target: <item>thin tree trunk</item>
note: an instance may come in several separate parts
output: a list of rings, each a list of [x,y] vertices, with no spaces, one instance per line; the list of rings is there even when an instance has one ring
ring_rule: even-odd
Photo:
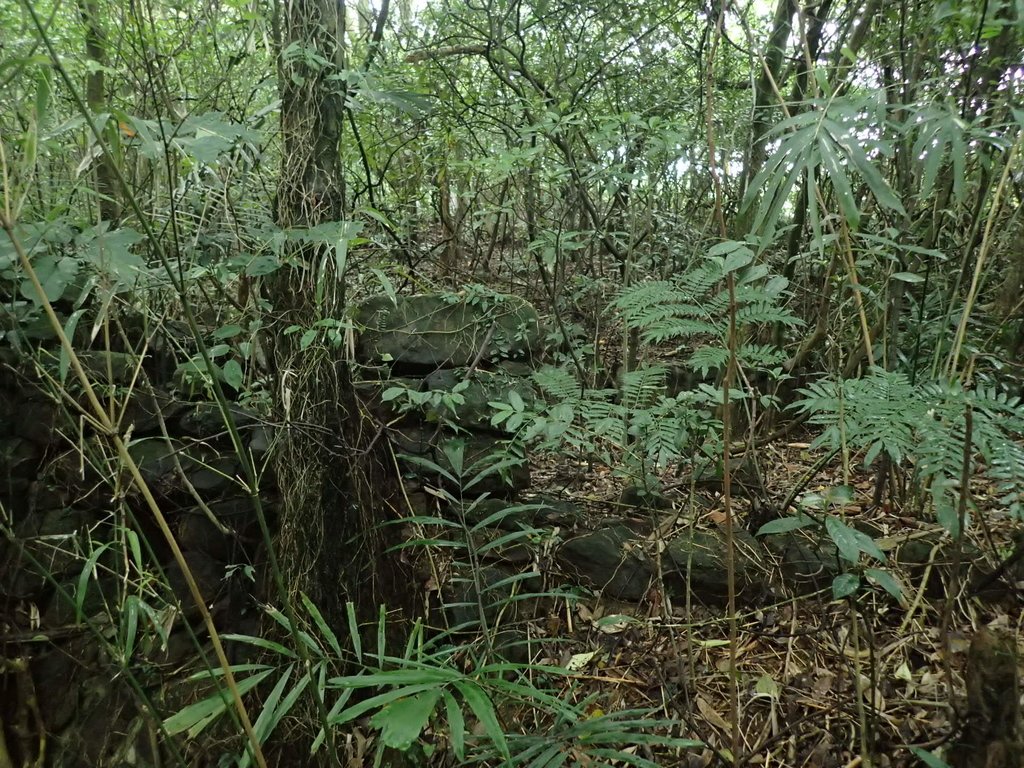
[[[95,62],[95,66],[86,79],[86,101],[93,120],[98,115],[109,111],[105,90],[105,69],[107,65],[107,55],[106,38],[101,20],[98,0],[79,0],[79,11],[85,30],[85,51],[87,58]],[[121,208],[117,195],[116,177],[112,157],[103,152],[96,166],[96,190],[98,195],[100,219],[115,225],[120,215]],[[111,149],[117,146],[115,128],[104,129],[106,148]],[[108,126],[113,123],[107,119]]]

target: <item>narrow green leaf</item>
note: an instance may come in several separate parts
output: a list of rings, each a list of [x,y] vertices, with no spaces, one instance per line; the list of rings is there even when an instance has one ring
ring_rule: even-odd
[[[300,596],[303,604],[330,648],[335,653],[336,658],[340,658],[342,654],[340,644],[334,632],[330,627],[313,601],[304,593]]]
[[[355,604],[349,600],[346,604],[346,615],[350,638],[356,659],[357,663],[362,663],[362,648],[360,631],[355,611]]]
[[[220,690],[211,696],[188,706],[164,720],[164,727],[169,736],[188,731],[190,738],[195,738],[202,730],[231,706],[231,698],[226,690]],[[237,687],[240,694],[247,693],[270,675],[275,669],[268,669],[239,681]]]
[[[127,666],[130,662],[134,651],[138,628],[139,598],[134,595],[129,595],[125,602],[125,609],[122,615],[122,623],[124,632],[121,644],[123,655],[123,663]]]
[[[819,136],[819,152],[822,163],[832,183],[840,209],[852,229],[859,229],[860,213],[846,170],[839,161],[837,150],[831,138],[826,132]]]
[[[297,658],[296,653],[279,643],[274,642],[261,637],[227,633],[222,635],[222,639],[243,643],[264,649],[278,654],[286,658]]]
[[[83,566],[82,570],[79,575],[76,586],[75,599],[75,605],[76,623],[82,623],[84,616],[84,604],[87,594],[90,579],[94,574],[98,560],[111,545],[110,541],[97,547],[91,554]]]
[[[458,703],[449,691],[441,688],[441,694],[445,702],[447,721],[447,730],[455,757],[460,763],[465,761],[465,722]]]
[[[469,681],[456,681],[454,684],[484,728],[485,732],[494,744],[503,758],[507,760],[511,758],[504,732],[499,722],[492,702],[479,686]]]
[[[377,279],[386,295],[393,305],[397,305],[397,292],[395,286],[385,273],[380,268],[372,268],[371,271]]]
[[[84,307],[73,312],[68,319],[64,327],[64,332],[67,338],[75,345],[75,335],[78,323],[85,311]],[[63,344],[60,349],[59,370],[59,380],[61,385],[65,385],[70,365],[70,357]]]
[[[254,732],[261,743],[265,741],[268,736],[279,721],[282,714],[278,714],[278,703],[281,699],[294,671],[294,664],[290,664],[285,667],[278,680],[262,704],[260,713],[256,721],[253,725]],[[240,763],[238,768],[246,768],[250,759],[247,754]],[[307,678],[303,677],[299,682],[301,686]]]
[[[951,768],[950,765],[933,753],[917,747],[911,747],[910,751],[925,764],[928,768]]]
[[[423,467],[429,471],[437,474],[448,480],[454,485],[460,485],[457,479],[448,471],[433,461],[424,457],[407,454],[402,454],[401,457],[404,461]]]
[[[843,128],[839,127],[832,135],[837,144],[842,147],[848,159],[856,168],[879,204],[905,216],[905,211],[901,202],[890,186],[885,180],[874,163],[868,156],[864,148],[852,140]]]

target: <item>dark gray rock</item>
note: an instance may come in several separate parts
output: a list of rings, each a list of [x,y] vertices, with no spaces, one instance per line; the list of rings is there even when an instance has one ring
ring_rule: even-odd
[[[56,438],[54,433],[58,418],[58,409],[56,404],[50,400],[38,398],[27,398],[19,402],[14,416],[11,432],[16,436],[21,437],[40,446],[49,446]]]
[[[185,436],[205,439],[220,435],[227,435],[223,415],[217,402],[210,401],[191,403],[178,417],[177,433]],[[235,425],[240,430],[253,426],[258,422],[257,415],[237,406],[230,406],[230,412]]]
[[[29,480],[34,478],[42,452],[42,447],[26,439],[17,437],[0,438],[0,482],[13,478]]]
[[[78,358],[84,371],[94,385],[111,384],[126,387],[136,382],[147,375],[139,368],[139,358],[134,354],[122,352],[97,350],[78,353]],[[69,373],[69,377],[74,374]]]
[[[654,565],[644,551],[643,540],[633,531],[624,525],[616,525],[605,529],[587,533],[568,540],[558,551],[557,558],[560,564],[569,571],[585,579],[610,598],[636,602],[646,594],[655,573]]]
[[[6,438],[13,435],[14,424],[15,418],[19,409],[21,397],[19,392],[13,388],[9,389],[5,388],[0,390],[0,437]]]
[[[240,464],[232,454],[219,452],[205,444],[174,439],[169,442],[161,437],[135,441],[129,447],[129,452],[139,468],[143,478],[154,491],[164,495],[188,490],[182,478],[187,478],[196,491],[208,493],[213,496],[234,486],[236,477],[241,473]]]
[[[84,541],[78,541],[79,534],[86,526],[90,517],[81,510],[65,509],[52,509],[30,514],[17,521],[14,534],[20,543],[20,547],[11,547],[6,554],[10,558],[0,569],[2,576],[0,587],[6,594],[23,598],[37,597],[48,586],[47,575],[58,578],[80,572],[84,556],[82,552]]]
[[[227,588],[225,564],[208,554],[195,550],[183,550],[182,555],[197,586],[207,604],[215,602]],[[172,594],[179,596],[186,613],[193,616],[198,613],[184,574],[175,559],[165,563],[164,568]]]
[[[695,530],[684,532],[668,542],[662,561],[667,587],[679,597],[684,597],[687,583],[694,596],[705,603],[719,603],[727,597],[728,585],[726,562],[727,544],[724,532],[716,530]],[[735,580],[737,597],[753,597],[763,593],[766,585],[768,570],[761,556],[762,546],[745,530],[734,530]]]
[[[182,410],[187,407],[185,403],[177,400],[167,393],[157,390],[150,392],[137,388],[132,390],[123,406],[124,414],[120,421],[122,432],[131,427],[133,436],[159,433],[161,418],[165,423],[172,422]]]
[[[485,565],[478,572],[475,577],[468,571],[455,577],[445,592],[445,613],[450,627],[473,626],[479,628],[482,620],[488,628],[494,628],[499,622],[506,623],[528,615],[536,599],[528,596],[540,589],[542,583],[539,573],[519,573],[501,566]]]
[[[508,431],[505,425],[492,426],[491,420],[496,411],[491,402],[508,403],[511,397],[517,396],[528,411],[536,407],[537,396],[530,380],[500,371],[489,371],[475,370],[467,377],[468,369],[445,369],[433,372],[424,379],[422,389],[427,392],[436,391],[451,392],[465,381],[468,385],[457,394],[465,401],[453,409],[440,402],[429,404],[422,410],[422,416],[426,422],[437,423],[446,421],[457,423],[462,427],[477,431],[492,431],[505,435]]]
[[[528,358],[541,347],[540,321],[536,310],[525,300],[511,295],[470,303],[463,299],[435,294],[398,297],[395,304],[386,296],[376,297],[362,304],[356,312],[356,322],[361,328],[356,355],[362,363],[390,363],[393,367],[426,371],[438,368],[456,368],[470,365],[477,357],[485,341],[482,357],[483,361]]]
[[[514,502],[496,498],[487,498],[463,505],[464,520],[470,527],[489,521],[488,526],[510,531],[520,530],[524,527],[551,526],[571,527],[577,524],[582,517],[577,507],[571,502],[540,497],[535,499]]]
[[[474,498],[486,493],[501,497],[509,497],[528,487],[530,479],[529,468],[525,461],[504,467],[499,471],[491,471],[487,468],[508,458],[508,450],[497,437],[472,433],[456,436],[433,429],[408,428],[393,432],[391,437],[403,471],[415,476],[440,481],[448,491],[461,493]],[[427,460],[439,466],[456,479],[460,487],[455,487],[451,481],[416,459]],[[461,454],[461,467],[452,460]]]
[[[823,532],[805,531],[797,530],[789,532],[769,535],[763,538],[764,544],[770,553],[779,558],[786,585],[798,593],[818,590],[830,586],[834,578],[842,572],[836,546]]]
[[[185,445],[182,441],[173,439],[169,442],[160,437],[134,441],[128,447],[128,452],[139,469],[141,476],[155,493],[166,493],[183,488],[175,457],[181,462]]]
[[[659,488],[653,485],[647,486],[640,484],[630,484],[625,487],[620,495],[619,504],[626,507],[651,510],[656,509],[668,509],[672,503],[664,496]]]

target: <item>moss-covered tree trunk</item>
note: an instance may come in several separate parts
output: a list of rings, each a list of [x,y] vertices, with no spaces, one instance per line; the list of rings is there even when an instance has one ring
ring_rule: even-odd
[[[306,592],[336,629],[345,626],[345,601],[353,601],[364,617],[375,613],[379,604],[410,593],[397,564],[385,556],[386,543],[380,525],[391,515],[397,480],[381,450],[385,444],[362,416],[353,394],[350,370],[341,348],[319,341],[302,350],[298,343],[302,333],[284,334],[287,327],[311,328],[317,320],[344,316],[346,275],[338,272],[333,238],[318,236],[289,254],[289,264],[278,271],[268,289],[276,324],[274,341],[279,401],[285,426],[274,464],[282,499],[278,552],[285,583],[293,596]],[[346,191],[341,157],[345,103],[344,3],[333,0],[291,0],[283,5],[278,18],[281,48],[279,67],[283,153],[276,214],[280,227],[294,231],[337,223],[341,233],[346,212]]]

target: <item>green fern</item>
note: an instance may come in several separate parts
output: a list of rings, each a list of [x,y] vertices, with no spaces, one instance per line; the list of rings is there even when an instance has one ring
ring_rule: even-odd
[[[1020,518],[1024,488],[1024,448],[1020,447],[1024,429],[1024,407],[1019,399],[994,388],[965,389],[958,383],[931,382],[913,386],[905,374],[875,369],[862,379],[841,381],[822,380],[800,390],[803,399],[794,407],[810,415],[810,422],[824,428],[815,444],[838,448],[844,440],[851,450],[863,450],[865,466],[884,453],[895,462],[913,461],[918,481],[930,487],[940,521],[952,531],[955,527],[965,450],[971,455],[970,475],[985,477],[995,483],[1006,511]],[[969,447],[966,426],[968,408],[973,415]]]
[[[713,369],[720,369],[727,359],[726,346],[730,300],[724,285],[725,270],[730,269],[728,260],[712,255],[707,263],[673,280],[643,282],[624,289],[611,303],[609,308],[630,328],[639,331],[640,339],[647,344],[660,344],[666,342],[687,343],[696,338],[711,342],[691,357],[691,364],[706,375]],[[736,271],[737,278],[735,287],[736,319],[739,326],[746,328],[768,325],[798,326],[803,322],[786,309],[783,303],[788,282],[783,277],[771,276],[765,265],[751,265]],[[765,367],[778,364],[784,357],[779,350],[763,345],[743,345],[739,351],[740,364],[744,366]],[[742,257],[750,252],[742,244],[726,242],[715,247],[714,253],[738,254]]]
[[[652,365],[646,365],[624,374],[620,396],[623,406],[628,410],[648,409],[657,402],[664,393],[667,370],[664,366]]]
[[[995,448],[991,455],[989,473],[995,482],[1000,502],[1009,514],[1018,519],[1024,516],[1024,448],[1018,442],[1006,441]]]
[[[579,382],[569,370],[552,366],[546,366],[534,372],[532,377],[534,382],[543,394],[550,399],[561,402],[578,402],[581,396],[581,387]]]

